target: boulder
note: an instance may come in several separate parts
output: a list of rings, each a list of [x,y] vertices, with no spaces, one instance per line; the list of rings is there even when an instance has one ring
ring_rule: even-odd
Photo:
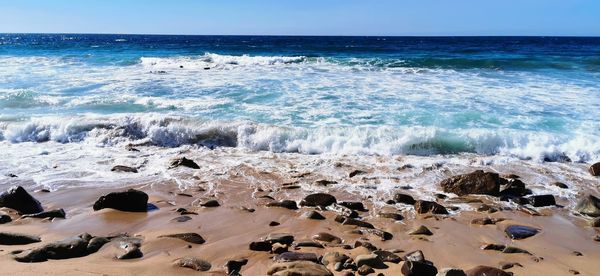
[[[510,238],[514,240],[518,240],[527,238],[535,235],[539,233],[539,229],[527,226],[519,225],[509,225],[505,230],[506,235]]]
[[[500,191],[501,179],[497,173],[485,172],[482,170],[478,170],[471,173],[459,175],[443,180],[440,184],[444,191],[444,192],[451,193],[461,196],[472,194],[482,194],[496,196],[498,195]]]
[[[208,208],[220,207],[220,203],[216,200],[208,200],[208,201],[201,203],[200,206]]]
[[[466,274],[462,269],[452,268],[444,268],[446,269],[439,270],[436,276],[466,276]]]
[[[435,276],[438,272],[436,267],[430,264],[423,262],[405,261],[402,266],[401,269],[402,274],[406,276]]]
[[[555,197],[552,195],[535,195],[527,198],[529,204],[533,206],[534,207],[539,207],[552,206],[556,205]]]
[[[144,192],[133,189],[129,189],[128,191],[122,192],[113,192],[106,195],[102,196],[94,203],[93,208],[95,211],[107,208],[115,209],[120,211],[133,212],[147,212],[148,206],[148,195]]]
[[[434,234],[426,227],[427,226],[422,225],[414,229],[407,234],[412,235],[425,235],[429,236]]]
[[[600,215],[600,199],[592,195],[587,195],[578,202],[574,210],[584,215],[586,215],[594,217],[599,217]]]
[[[339,244],[342,243],[342,239],[338,237],[328,233],[324,232],[321,232],[311,237],[315,240],[324,242],[329,243]]]
[[[0,224],[3,224],[8,223],[12,221],[12,218],[8,215],[5,213],[0,213]]]
[[[435,202],[429,201],[420,200],[416,201],[414,205],[415,211],[419,214],[424,214],[428,213],[437,214],[448,214],[448,213],[447,209],[443,206]]]
[[[47,211],[31,214],[26,214],[22,216],[20,217],[22,218],[60,218],[64,219],[66,216],[65,210],[61,209],[57,209],[55,210]]]
[[[192,160],[188,159],[185,157],[180,157],[182,158],[177,158],[172,160],[170,163],[170,168],[174,168],[182,166],[194,169],[200,169],[199,165]]]
[[[589,171],[592,176],[600,176],[600,162],[597,162],[589,167]]]
[[[365,208],[363,203],[362,202],[352,201],[341,201],[343,202],[339,202],[339,205],[343,206],[352,210],[361,211],[367,211]]]
[[[114,166],[111,170],[113,172],[123,172],[134,173],[138,173],[138,172],[137,168],[130,167],[121,165],[116,165],[118,166]]]
[[[397,264],[401,262],[402,260],[403,259],[399,256],[389,251],[381,250],[376,250],[372,252],[372,253],[376,255],[384,262],[396,263]]]
[[[301,206],[322,207],[326,207],[337,202],[336,198],[333,196],[329,194],[325,193],[314,193],[316,194],[311,194],[306,196],[301,202],[300,204]]]
[[[326,218],[322,215],[319,213],[315,211],[307,211],[301,216],[307,219],[320,220],[325,220]]]
[[[88,252],[88,246],[89,242],[92,238],[92,236],[86,233],[63,240],[47,244],[41,247],[20,252],[15,252],[14,259],[19,262],[43,262],[49,259],[65,259],[82,257],[94,252]]]
[[[393,198],[394,202],[399,203],[401,203],[409,205],[414,205],[416,202],[413,197],[407,194],[401,193],[396,193]]]
[[[22,245],[40,242],[41,241],[40,237],[31,235],[15,233],[7,232],[0,232],[0,245]]]
[[[404,218],[401,214],[397,213],[385,212],[380,212],[378,215],[379,217],[392,219],[398,221],[403,220]]]
[[[179,233],[177,234],[162,235],[157,237],[160,238],[173,238],[182,240],[190,243],[197,244],[201,244],[205,243],[205,241],[202,236],[196,233]]]
[[[477,266],[477,267],[470,269],[466,271],[467,276],[512,276],[512,274],[506,272],[500,269],[494,267],[484,266]]]
[[[362,267],[360,266],[366,265],[373,268],[380,269],[384,269],[388,267],[388,266],[384,264],[377,254],[370,254],[366,255],[358,255],[354,260],[357,267]]]
[[[405,261],[420,262],[425,262],[426,260],[422,251],[421,250],[417,250],[417,251],[410,252],[406,254],[405,253],[404,259]]]
[[[289,200],[282,200],[284,201],[279,201],[271,202],[266,205],[268,207],[275,207],[284,208],[292,210],[297,210],[298,208],[298,207],[295,201]]]
[[[234,260],[230,260],[225,264],[227,276],[237,276],[241,275],[240,273],[242,266],[246,265],[248,263],[248,259],[243,258],[243,259]]]
[[[190,268],[197,271],[207,271],[211,269],[211,264],[207,261],[194,257],[187,256],[189,257],[184,257],[176,261],[175,264],[180,267]]]
[[[287,245],[291,245],[294,241],[294,236],[290,234],[284,233],[272,233],[268,235],[267,236],[264,240],[265,241],[272,244],[277,243],[285,244]]]
[[[274,263],[267,271],[267,275],[280,276],[319,276],[334,276],[325,266],[309,261],[295,261],[297,262],[292,262]]]
[[[5,207],[10,208],[15,210],[21,214],[30,214],[43,212],[44,210],[40,202],[31,196],[23,187],[19,186],[13,186],[6,191],[0,194],[0,207]]]

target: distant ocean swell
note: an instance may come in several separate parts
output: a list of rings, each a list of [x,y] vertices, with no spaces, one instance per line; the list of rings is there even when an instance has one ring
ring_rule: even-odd
[[[487,129],[446,129],[431,127],[410,126],[398,128],[381,126],[377,127],[337,127],[289,128],[243,121],[228,122],[216,121],[203,122],[192,118],[146,114],[147,115],[74,118],[50,117],[35,119],[25,123],[7,122],[0,124],[0,141],[15,143],[31,142],[86,143],[95,146],[123,146],[131,143],[164,147],[176,147],[184,145],[197,145],[211,148],[220,147],[236,147],[253,151],[264,151],[312,154],[339,154],[384,155],[406,154],[419,155],[473,153],[484,155],[502,155],[542,161],[569,161],[582,162],[599,159],[600,155],[600,144],[596,137],[586,135],[584,130],[579,136],[572,137],[506,129],[491,130]]]

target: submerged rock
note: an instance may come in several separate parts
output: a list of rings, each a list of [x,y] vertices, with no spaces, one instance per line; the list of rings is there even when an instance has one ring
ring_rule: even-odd
[[[113,192],[106,195],[100,197],[94,204],[93,208],[95,211],[107,208],[115,209],[120,211],[133,212],[147,212],[148,206],[148,195],[141,191],[133,189],[129,189],[128,191],[122,192]]]
[[[401,193],[396,193],[393,198],[394,202],[399,203],[401,203],[409,205],[413,205],[416,203],[415,199],[411,196],[407,194]]]
[[[205,241],[203,237],[196,233],[179,233],[177,234],[162,235],[157,237],[160,238],[174,238],[182,240],[190,243],[197,244],[201,244],[205,243]]]
[[[589,171],[592,176],[600,176],[600,162],[597,162],[589,167]]]
[[[534,207],[538,207],[553,206],[557,204],[553,195],[537,195],[533,196],[527,197],[528,203]]]
[[[207,261],[194,257],[193,257],[187,256],[189,257],[184,257],[176,261],[175,264],[180,267],[190,268],[195,270],[198,271],[207,271],[211,269],[212,265]]]
[[[309,261],[297,261],[295,262],[290,262],[276,263],[271,266],[267,271],[267,275],[288,276],[296,275],[311,276],[334,276],[325,266]]]
[[[471,173],[459,175],[443,180],[440,184],[444,192],[451,193],[461,196],[472,194],[482,194],[496,196],[499,194],[500,190],[501,179],[497,173],[485,172],[482,170],[478,170]]]
[[[349,173],[349,177],[351,178],[355,176],[360,175],[367,174],[367,172],[362,170],[355,170]]]
[[[359,216],[357,212],[351,209],[336,203],[334,203],[326,207],[327,210],[337,213],[339,215],[340,215],[351,218],[356,218]]]
[[[443,206],[435,202],[430,201],[418,200],[417,200],[414,205],[415,211],[419,214],[424,214],[428,213],[437,214],[448,214],[448,213],[447,209]]]
[[[581,199],[577,204],[574,210],[582,214],[594,217],[596,217],[600,216],[600,199],[592,195],[587,195],[587,196]]]
[[[10,208],[15,210],[21,214],[30,214],[43,212],[44,210],[40,202],[30,195],[23,187],[19,186],[13,186],[6,191],[0,194],[0,207],[5,207]]]
[[[192,160],[188,159],[185,157],[180,157],[182,158],[177,158],[172,160],[170,164],[170,168],[174,168],[182,166],[194,169],[200,169],[199,165]]]
[[[208,201],[201,203],[200,206],[208,208],[220,207],[220,203],[216,200],[208,200]]]
[[[15,233],[7,232],[0,232],[0,245],[22,245],[40,242],[41,241],[40,237],[31,235]]]
[[[316,194],[311,194],[306,196],[301,202],[300,204],[301,206],[320,207],[326,207],[337,202],[336,198],[333,196],[329,194],[323,193],[314,193]]]
[[[271,202],[265,205],[268,207],[275,207],[284,208],[292,210],[297,210],[298,208],[298,207],[295,201],[289,200],[285,200],[281,201]]]
[[[113,172],[123,172],[134,173],[138,173],[138,172],[137,168],[120,165],[116,165],[118,166],[114,166],[111,170]]]
[[[365,208],[363,203],[362,202],[354,201],[344,201],[337,203],[342,206],[343,206],[352,210],[359,211],[367,211]]]
[[[539,229],[537,229],[532,227],[520,225],[511,225],[507,227],[506,226],[505,232],[508,237],[514,240],[518,240],[527,238],[535,235],[539,233]]]
[[[64,219],[66,216],[65,210],[61,209],[57,209],[55,210],[47,211],[38,213],[30,214],[26,214],[20,217],[23,218],[60,218]]]
[[[398,221],[403,220],[404,218],[401,214],[397,213],[386,212],[382,212],[378,214],[379,216],[379,217],[392,219]]]

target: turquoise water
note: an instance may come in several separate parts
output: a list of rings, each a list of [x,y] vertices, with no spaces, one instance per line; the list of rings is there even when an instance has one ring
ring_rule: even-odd
[[[446,154],[467,152],[488,155],[510,155],[525,159],[591,161],[600,160],[600,38],[504,37],[421,38],[417,37],[278,37],[82,35],[0,35],[0,140],[9,143],[36,142],[82,143],[93,141],[94,146],[109,146],[143,140],[155,145],[169,147],[191,144],[212,147],[225,146],[279,152],[297,152],[309,154]]]

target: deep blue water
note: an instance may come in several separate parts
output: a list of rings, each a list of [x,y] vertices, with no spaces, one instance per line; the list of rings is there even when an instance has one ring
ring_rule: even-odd
[[[109,35],[45,34],[0,34],[0,140],[12,143],[31,141],[80,142],[93,137],[108,145],[125,140],[148,139],[158,146],[174,146],[193,143],[245,147],[250,149],[310,153],[391,154],[428,154],[472,152],[482,154],[508,154],[524,158],[569,157],[574,160],[587,161],[600,157],[600,38],[568,37],[313,37]],[[105,134],[107,129],[126,129],[120,133]]]

